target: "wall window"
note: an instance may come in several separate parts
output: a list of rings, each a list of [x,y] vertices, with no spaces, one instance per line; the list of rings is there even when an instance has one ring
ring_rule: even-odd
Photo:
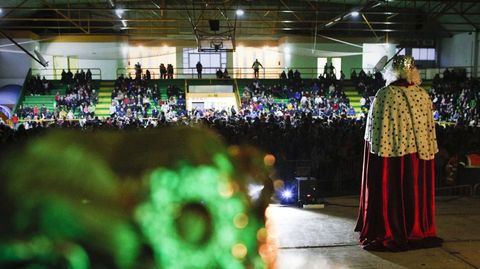
[[[253,78],[253,72],[252,65],[256,58],[261,63],[264,69],[260,69],[260,78],[278,78],[283,69],[281,64],[283,56],[279,51],[278,47],[272,47],[268,46],[260,47],[251,47],[237,46],[235,51],[233,55],[233,66],[235,70],[235,74],[234,74],[236,78]],[[285,52],[286,56],[290,58],[290,52]]]
[[[134,68],[136,63],[140,63],[144,73],[148,68],[151,74],[153,79],[159,78],[159,67],[162,62],[164,65],[171,64],[176,68],[176,47],[168,47],[166,46],[156,47],[131,46],[126,48],[124,52],[127,53],[129,73],[134,78],[135,74]]]
[[[323,58],[323,57],[321,58],[317,58],[317,77],[324,74],[325,70],[325,67],[324,69],[326,62],[327,64],[327,58]]]
[[[227,60],[227,56],[226,52],[198,52],[198,48],[183,48],[183,64],[184,68],[183,73],[186,74],[191,74],[196,73],[196,64],[200,61],[202,65],[202,73],[207,74],[215,74],[217,69],[221,69],[222,71],[226,68]]]
[[[436,59],[436,53],[435,48],[412,48],[412,57],[416,60],[431,61],[435,61]]]
[[[405,48],[401,49],[403,48],[396,48],[396,51],[395,52],[399,54],[397,55],[405,55],[406,48],[405,50]]]
[[[335,70],[335,75],[337,79],[340,79],[340,75],[342,63],[342,59],[340,58],[332,58],[332,63],[330,63],[334,66]]]

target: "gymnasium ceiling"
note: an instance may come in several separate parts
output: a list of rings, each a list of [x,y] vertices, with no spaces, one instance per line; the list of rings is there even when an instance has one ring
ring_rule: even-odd
[[[27,30],[43,36],[75,34],[104,35],[125,35],[131,38],[163,38],[190,39],[196,34],[214,34],[209,27],[208,21],[213,19],[220,20],[220,34],[232,35],[238,39],[274,39],[287,35],[311,36],[322,35],[336,38],[349,37],[372,37],[381,42],[388,38],[403,39],[407,38],[432,39],[439,37],[448,37],[460,32],[476,32],[480,26],[480,1],[409,1],[393,0],[385,1],[321,0],[282,0],[276,1],[242,0],[109,0],[1,0],[0,30]],[[236,16],[236,9],[244,10],[243,16]],[[352,11],[357,11],[361,14],[356,17],[350,15]]]

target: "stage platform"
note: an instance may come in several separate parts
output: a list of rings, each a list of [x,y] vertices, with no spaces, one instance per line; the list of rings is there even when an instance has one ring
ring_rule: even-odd
[[[428,269],[464,269],[480,268],[480,197],[437,197],[436,219],[438,236],[446,240],[441,248],[425,249],[398,253],[365,251],[358,244],[358,234],[353,231],[357,214],[358,196],[329,198],[326,207],[322,209],[303,209],[271,204],[267,211],[279,245],[276,269],[310,269],[317,268],[328,269],[332,268],[339,269],[353,268],[360,269],[374,268],[383,269],[417,268]]]

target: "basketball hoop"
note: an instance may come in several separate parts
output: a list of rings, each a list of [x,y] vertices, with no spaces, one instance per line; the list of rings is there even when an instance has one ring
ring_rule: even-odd
[[[210,48],[212,48],[216,51],[221,50],[219,49],[223,49],[223,41],[220,39],[215,39],[211,41]]]
[[[234,50],[233,39],[229,36],[223,36],[219,35],[211,36],[204,35],[204,36],[199,37],[198,42],[199,51],[204,51],[204,52],[208,51],[213,52],[223,51],[228,52],[233,52]]]

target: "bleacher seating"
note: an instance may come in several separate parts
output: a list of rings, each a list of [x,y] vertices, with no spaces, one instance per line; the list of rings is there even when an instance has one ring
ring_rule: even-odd
[[[110,116],[110,112],[109,109],[112,101],[111,94],[114,87],[114,81],[112,80],[106,80],[104,81],[100,81],[100,86],[98,90],[98,102],[96,106],[95,113],[96,116],[101,117],[106,117]]]

